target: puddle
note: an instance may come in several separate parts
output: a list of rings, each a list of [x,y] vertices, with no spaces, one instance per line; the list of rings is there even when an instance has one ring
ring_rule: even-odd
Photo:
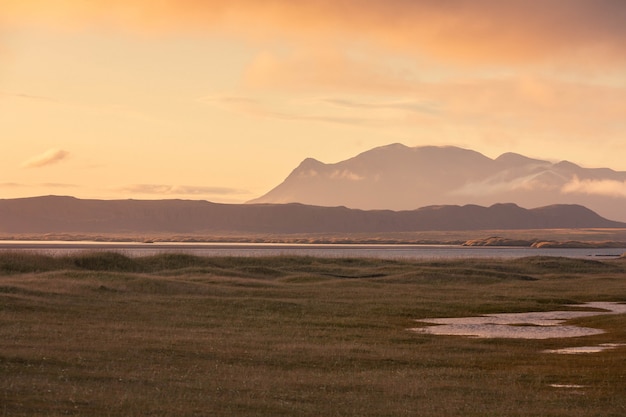
[[[573,384],[550,384],[551,387],[556,388],[574,389],[578,389],[585,388],[588,386]]]
[[[543,351],[547,353],[566,354],[575,354],[598,353],[607,350],[614,349],[621,346],[626,346],[626,344],[609,343],[607,344],[601,344],[597,346],[589,346],[573,347],[558,349],[548,350]]]
[[[568,307],[592,308],[597,310],[591,311],[587,310],[516,313],[491,314],[475,317],[453,318],[425,318],[416,321],[423,323],[435,324],[436,325],[409,329],[417,333],[440,335],[452,335],[482,338],[508,338],[531,339],[563,338],[589,336],[604,333],[603,330],[562,324],[570,319],[610,314],[621,314],[626,313],[626,304],[610,302],[592,302],[579,305],[573,305]]]

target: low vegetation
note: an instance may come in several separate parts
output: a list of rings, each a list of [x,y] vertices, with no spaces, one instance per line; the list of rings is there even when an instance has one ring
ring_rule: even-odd
[[[544,350],[604,343],[626,343],[626,314],[577,319],[576,324],[602,328],[606,333],[583,338],[535,340],[479,339],[421,334],[408,331],[420,318],[465,316],[498,312],[547,311],[586,301],[626,301],[626,259],[603,261],[537,257],[513,260],[411,261],[293,257],[241,258],[206,258],[173,254],[134,259],[106,252],[56,258],[9,251],[0,255],[0,416],[489,416],[626,416],[626,346],[595,354],[557,355]]]
[[[346,244],[453,244],[458,245],[475,242],[490,242],[508,246],[517,243],[513,246],[529,246],[537,242],[549,242],[563,244],[571,241],[597,246],[613,245],[626,242],[626,228],[567,228],[565,229],[527,229],[440,231],[361,233],[306,233],[300,234],[260,233],[256,234],[244,233],[191,233],[187,234],[155,233],[142,234],[132,233],[65,233],[33,234],[0,234],[0,241],[83,241],[106,242],[173,242],[262,243],[325,244],[341,243]]]

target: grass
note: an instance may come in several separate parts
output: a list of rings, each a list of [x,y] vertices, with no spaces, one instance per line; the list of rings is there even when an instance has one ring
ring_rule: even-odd
[[[626,315],[589,317],[575,322],[607,330],[602,335],[573,339],[521,340],[447,337],[410,333],[416,319],[428,317],[456,317],[497,312],[546,311],[585,301],[626,301],[626,260],[595,261],[557,258],[530,258],[514,260],[459,260],[439,262],[287,257],[249,258],[204,258],[174,254],[132,259],[113,253],[94,253],[63,258],[0,252],[0,416],[428,416],[626,416],[626,348],[585,355],[549,355],[543,350],[603,343],[626,343]],[[554,388],[551,384],[585,386],[581,388]]]

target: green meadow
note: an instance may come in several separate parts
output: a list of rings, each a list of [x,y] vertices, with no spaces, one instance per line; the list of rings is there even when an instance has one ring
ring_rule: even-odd
[[[626,315],[603,315],[578,319],[571,323],[605,330],[602,335],[565,339],[487,339],[419,334],[406,329],[425,325],[415,321],[426,317],[461,317],[492,313],[560,310],[566,305],[594,301],[626,301],[626,259],[592,260],[539,257],[510,260],[483,259],[477,260],[415,261],[299,257],[213,258],[170,254],[136,259],[105,251],[58,258],[9,251],[0,254],[0,416],[496,416],[626,416],[626,346],[598,353],[567,355],[544,352],[549,349],[626,342]]]

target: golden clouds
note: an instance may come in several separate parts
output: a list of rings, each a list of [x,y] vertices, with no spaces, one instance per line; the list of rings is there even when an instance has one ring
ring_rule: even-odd
[[[115,165],[115,175],[134,176],[126,182],[140,184],[132,192],[158,195],[228,194],[228,189],[242,189],[243,172],[251,173],[249,180],[267,188],[282,177],[278,172],[309,155],[334,159],[387,143],[401,141],[411,144],[453,144],[491,153],[513,151],[545,157],[565,158],[600,165],[623,164],[617,146],[624,146],[626,47],[626,1],[594,0],[229,0],[0,0],[0,48],[12,56],[0,70],[0,94],[9,112],[7,129],[20,143],[35,142],[29,149],[47,149],[65,143],[102,166]],[[221,175],[226,191],[159,184],[192,184],[196,177],[185,172]],[[51,170],[19,170],[15,183],[26,183],[38,175],[64,175],[71,170],[64,163]],[[158,160],[177,154],[176,178],[156,179]],[[106,190],[110,179],[103,169],[93,183]],[[127,148],[134,154],[145,150],[141,170]],[[601,146],[589,146],[589,142],[611,144],[611,153]],[[202,154],[211,161],[188,162]],[[257,158],[266,148],[278,151]],[[241,157],[243,148],[252,156]]]
[[[448,61],[505,64],[516,64],[538,61],[550,61],[560,56],[581,61],[587,57],[623,60],[626,48],[626,2],[618,0],[559,0],[526,2],[494,0],[453,0],[447,1],[421,0],[347,0],[341,1],[319,0],[164,0],[160,1],[142,0],[5,0],[3,6],[8,20],[16,22],[32,19],[65,26],[97,25],[144,31],[199,31],[220,29],[256,38],[278,36],[296,43],[300,40],[324,42],[334,39],[361,42],[370,42],[410,54],[425,55]]]

